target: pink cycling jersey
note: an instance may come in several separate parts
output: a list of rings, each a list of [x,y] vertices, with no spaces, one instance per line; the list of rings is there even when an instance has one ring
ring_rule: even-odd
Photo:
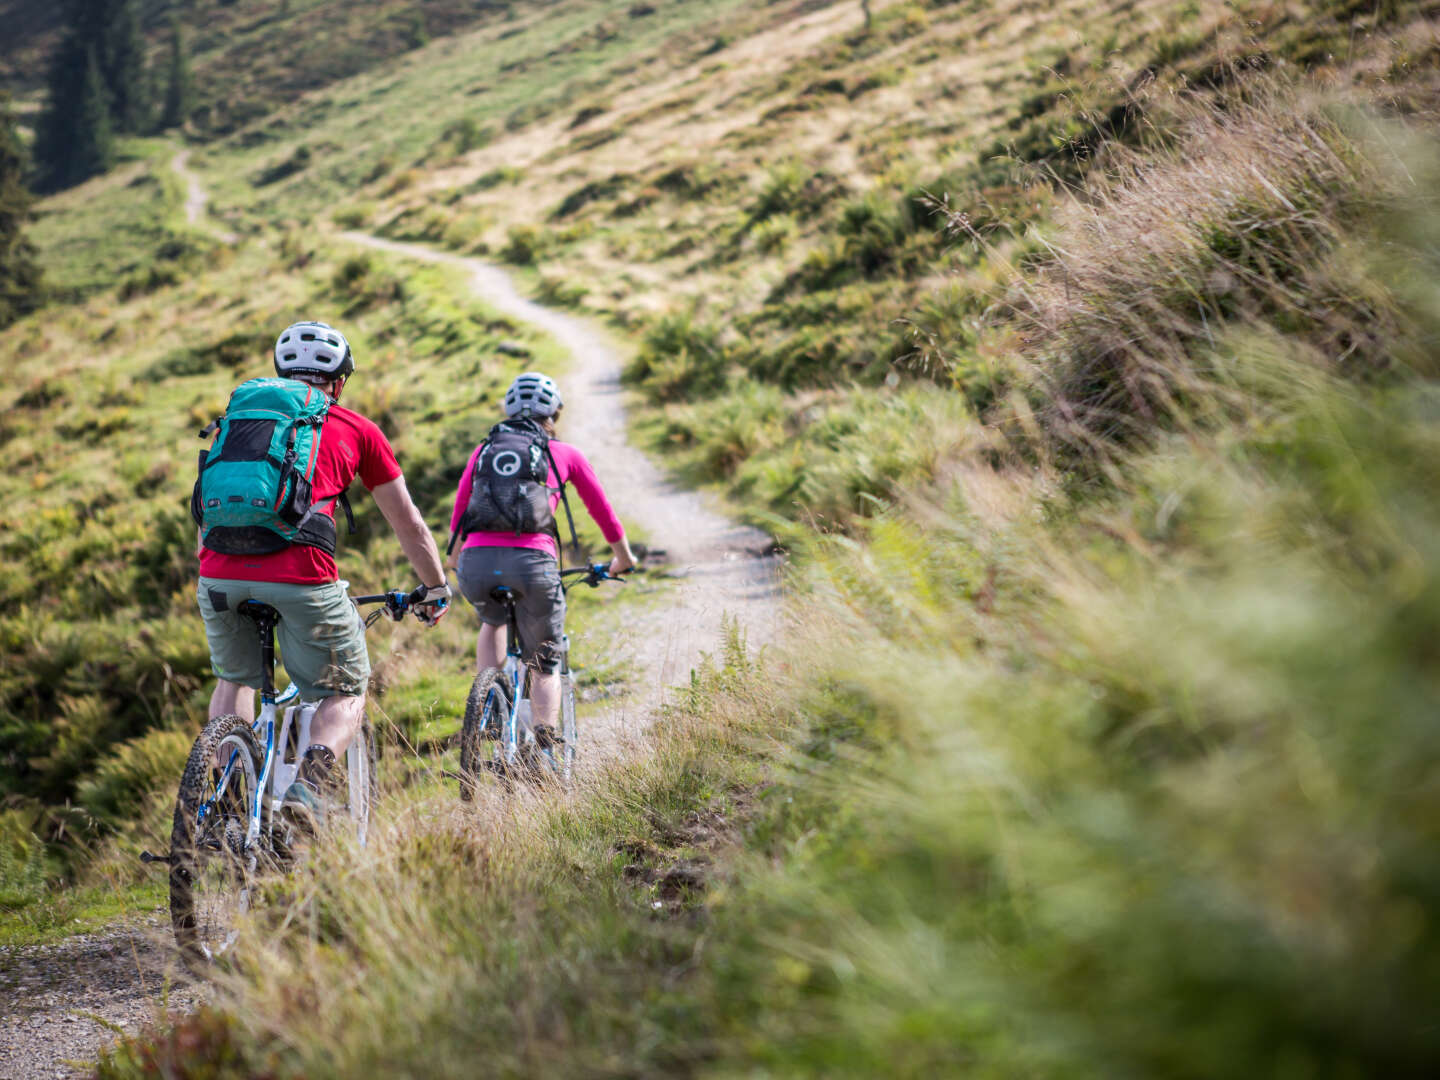
[[[556,511],[560,500],[559,487],[562,482],[572,484],[593,519],[599,527],[606,542],[615,544],[624,536],[624,530],[589,462],[578,448],[566,443],[553,440],[548,444],[555,463],[548,473],[547,485],[551,488],[550,501],[552,512]],[[462,547],[514,547],[546,551],[558,559],[558,549],[554,537],[547,533],[519,534],[508,532],[474,532],[465,536]],[[472,488],[475,465],[484,443],[480,443],[471,454],[461,478],[451,519],[451,532],[456,531],[468,505]]]

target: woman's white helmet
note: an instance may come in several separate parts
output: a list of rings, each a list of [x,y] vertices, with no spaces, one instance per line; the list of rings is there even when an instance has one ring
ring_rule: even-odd
[[[504,408],[506,415],[511,418],[548,417],[554,416],[564,404],[558,386],[550,377],[538,372],[525,372],[516,377],[505,395]]]
[[[282,332],[276,341],[274,352],[275,370],[279,376],[327,382],[350,375],[355,368],[349,343],[339,331],[322,322],[302,321],[292,325]]]

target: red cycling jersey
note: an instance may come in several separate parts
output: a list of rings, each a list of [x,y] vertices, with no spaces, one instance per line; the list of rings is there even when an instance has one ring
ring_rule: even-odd
[[[373,421],[333,403],[323,424],[313,483],[313,499],[318,511],[334,518],[335,499],[358,474],[367,491],[401,477],[402,471],[387,438]],[[334,558],[318,548],[298,544],[274,553],[262,555],[228,555],[203,549],[200,555],[200,575],[210,578],[303,584],[321,584],[338,580],[338,571]]]

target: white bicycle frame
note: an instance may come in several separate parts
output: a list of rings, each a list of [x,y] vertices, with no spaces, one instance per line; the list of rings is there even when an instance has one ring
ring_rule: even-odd
[[[502,669],[509,679],[513,692],[509,710],[502,721],[500,742],[496,750],[496,757],[507,767],[516,766],[521,745],[527,745],[535,741],[532,726],[531,702],[525,691],[525,671],[512,641]],[[556,761],[552,747],[539,749],[552,768],[559,772],[563,767]],[[562,656],[568,658],[569,643],[568,635],[562,635]],[[561,679],[571,679],[569,670],[561,672]],[[568,669],[568,662],[561,665]]]
[[[299,702],[299,687],[292,683],[279,693],[260,693],[261,704],[252,728],[262,748],[262,760],[258,763],[257,794],[247,825],[246,850],[255,846],[267,824],[271,831],[285,792],[296,779],[305,749],[309,746],[312,721],[320,702]],[[348,814],[356,824],[358,842],[364,846],[368,832],[369,771],[374,764],[366,759],[363,731],[359,731],[346,752]],[[235,767],[238,752],[232,751],[216,787],[215,803],[223,797]],[[286,758],[292,729],[296,732],[293,757]],[[196,824],[203,824],[208,807],[201,806]],[[283,715],[277,738],[276,717],[282,707]],[[339,582],[348,593],[348,581]]]
[[[258,841],[266,824],[272,827],[285,792],[296,779],[305,748],[309,746],[311,724],[320,702],[298,702],[299,687],[293,684],[269,700],[262,699],[260,710],[252,728],[262,747],[257,786],[260,796],[251,808],[246,837],[247,850]],[[369,764],[363,751],[363,737],[358,734],[346,752],[347,779],[351,796],[346,810],[357,825],[357,838],[363,846],[367,840],[368,822],[362,800],[368,798]],[[235,767],[237,752],[232,751],[217,785],[215,802],[223,797]],[[285,757],[286,750],[293,745],[289,736],[293,727],[297,731],[292,758]],[[283,705],[283,716],[277,734],[276,715]],[[198,818],[203,823],[207,807],[201,807]]]

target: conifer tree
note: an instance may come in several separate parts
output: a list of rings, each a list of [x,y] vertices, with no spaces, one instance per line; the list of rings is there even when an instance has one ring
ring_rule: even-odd
[[[20,138],[10,109],[8,96],[0,91],[0,329],[40,305],[43,291],[41,271],[35,260],[35,248],[25,237],[24,228],[29,219],[32,196],[25,186],[25,175],[28,165],[26,150]]]
[[[50,188],[72,185],[105,168],[113,158],[112,131],[140,131],[145,126],[144,47],[134,0],[69,0],[65,4],[65,32],[51,62],[47,106],[37,126],[35,155],[44,184]],[[95,103],[103,104],[104,119],[96,115]]]
[[[149,112],[145,67],[145,42],[141,31],[137,0],[109,0],[98,5],[109,9],[105,22],[101,47],[102,72],[110,97],[111,118],[117,131],[139,133],[148,126]]]
[[[113,129],[111,119],[109,94],[94,48],[87,50],[86,72],[72,139],[70,176],[74,178],[84,178],[106,171],[114,164]]]
[[[177,20],[172,19],[172,45],[161,126],[167,129],[184,125],[193,107],[193,85],[182,27]]]

